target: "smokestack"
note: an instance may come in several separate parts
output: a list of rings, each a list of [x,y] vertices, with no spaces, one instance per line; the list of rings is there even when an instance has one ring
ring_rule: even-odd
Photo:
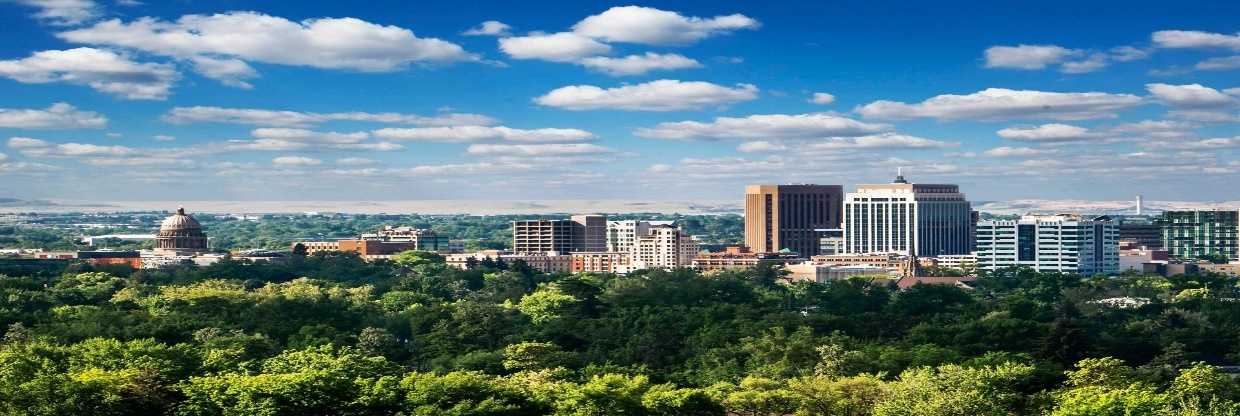
[[[1136,198],[1136,215],[1140,216],[1143,212],[1143,199],[1142,195],[1137,195]]]

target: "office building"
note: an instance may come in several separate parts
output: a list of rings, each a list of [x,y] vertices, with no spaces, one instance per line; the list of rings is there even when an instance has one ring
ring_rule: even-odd
[[[1113,222],[1100,219],[1087,220],[1075,215],[1027,216],[1015,220],[991,220],[979,222],[977,226],[977,264],[980,270],[993,270],[1017,266],[1026,266],[1041,272],[1075,273],[1085,275],[1119,273],[1118,228]]]
[[[546,273],[567,273],[572,271],[572,259],[570,255],[554,252],[532,253],[515,253],[498,250],[483,250],[478,252],[468,253],[454,253],[445,255],[445,263],[449,266],[467,270],[473,265],[477,265],[484,260],[501,261],[508,267],[518,261],[523,262],[531,268]]]
[[[654,225],[672,225],[673,221],[652,221],[630,220],[624,220],[622,221],[607,221],[606,238],[606,251],[613,252],[630,252],[634,245],[638,237],[648,235],[650,227]]]
[[[439,234],[429,229],[422,229],[406,226],[385,226],[373,233],[362,233],[359,240],[381,241],[388,243],[409,243],[410,250],[444,252],[451,250],[448,236]]]
[[[756,252],[776,252],[788,250],[806,257],[820,254],[822,230],[840,228],[843,188],[838,185],[805,185],[751,185],[746,187],[745,204],[745,244]]]
[[[1194,259],[1206,256],[1222,256],[1233,261],[1240,259],[1240,211],[1232,210],[1217,210],[1213,211],[1165,211],[1158,220],[1162,234],[1162,243],[1171,256],[1182,259]]]
[[[632,269],[658,268],[667,269],[682,267],[690,267],[698,252],[697,243],[693,238],[681,231],[678,227],[670,225],[650,226],[649,234],[639,237],[631,253],[630,265]]]
[[[555,252],[568,253],[581,251],[598,252],[607,251],[607,221],[604,215],[575,215],[568,219],[552,219],[520,220],[512,222],[513,238],[513,251],[517,253]]]
[[[849,253],[899,253],[907,255],[930,256],[968,254],[973,243],[971,233],[975,218],[969,202],[956,185],[938,184],[911,184],[898,174],[896,180],[889,184],[871,184],[859,185],[856,191],[845,196],[843,214],[844,248]]]
[[[1143,248],[1153,250],[1158,250],[1163,248],[1161,227],[1157,222],[1155,217],[1144,215],[1109,215],[1108,217],[1119,226],[1119,239],[1121,247],[1131,249],[1138,249]]]

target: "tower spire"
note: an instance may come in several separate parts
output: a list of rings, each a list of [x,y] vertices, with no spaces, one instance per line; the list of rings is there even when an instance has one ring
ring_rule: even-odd
[[[902,174],[902,167],[897,167],[897,176],[893,183],[899,183],[904,184],[909,183],[905,179]]]

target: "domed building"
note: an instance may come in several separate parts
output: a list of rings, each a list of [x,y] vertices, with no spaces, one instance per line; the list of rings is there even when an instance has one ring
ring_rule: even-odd
[[[208,240],[199,222],[190,215],[186,214],[184,208],[178,208],[177,212],[163,220],[155,239],[157,251],[169,253],[193,253],[206,252],[208,248]]]

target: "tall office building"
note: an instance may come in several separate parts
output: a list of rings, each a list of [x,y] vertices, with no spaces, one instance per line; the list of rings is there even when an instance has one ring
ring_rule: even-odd
[[[745,206],[745,243],[753,252],[776,252],[787,249],[806,257],[820,254],[820,240],[826,230],[840,228],[843,188],[838,185],[751,185],[746,187]]]
[[[1162,243],[1171,256],[1186,259],[1196,258],[1207,255],[1222,255],[1231,260],[1240,260],[1240,211],[1232,210],[1218,210],[1214,211],[1165,211],[1157,221],[1162,230]]]
[[[607,246],[607,217],[603,215],[573,215],[570,220],[574,223],[574,251],[598,252],[606,250]]]
[[[672,222],[662,221],[657,222],[634,220],[624,220],[622,221],[607,221],[607,232],[606,251],[611,252],[629,252],[634,245],[638,237],[649,234],[649,229],[654,223],[669,224]]]
[[[1118,225],[1102,217],[1091,220],[1084,220],[1077,216],[1055,215],[1051,216],[1025,216],[1017,220],[980,221],[977,226],[977,267],[982,270],[993,270],[1016,266],[1026,266],[1041,272],[1075,273],[1085,275],[1119,273]]]
[[[600,252],[606,250],[607,218],[602,215],[576,215],[568,219],[554,219],[520,220],[512,222],[513,238],[513,251],[517,253],[529,253],[552,252],[568,253],[585,251]]]
[[[1153,217],[1142,215],[1113,215],[1112,219],[1118,226],[1121,245],[1130,246],[1134,248],[1139,248],[1143,247],[1147,249],[1158,250],[1163,248],[1162,235],[1162,228]]]
[[[857,191],[845,196],[843,213],[844,249],[850,253],[896,253],[928,256],[968,254],[973,244],[972,227],[975,222],[970,203],[956,185],[938,184],[912,184],[907,182],[901,174],[893,183],[858,185]]]

